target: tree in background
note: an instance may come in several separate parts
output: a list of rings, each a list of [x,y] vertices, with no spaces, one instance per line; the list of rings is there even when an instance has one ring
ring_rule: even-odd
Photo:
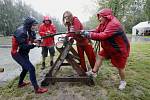
[[[111,8],[113,10],[113,14],[121,21],[125,20],[124,19],[124,17],[126,13],[126,9],[127,9],[130,2],[128,2],[132,0],[97,0],[96,4],[98,5],[98,11],[102,9],[103,8]],[[98,17],[91,17],[89,21],[89,22],[86,23],[86,28],[87,27],[90,27],[88,26],[87,26],[88,24],[92,26],[93,28],[95,25],[95,21],[97,21],[96,18]],[[94,14],[93,16],[95,16]]]
[[[24,1],[23,3],[22,0],[0,0],[0,20],[1,18],[0,25],[0,35],[5,35],[3,36],[11,35],[20,24],[22,24],[23,20],[28,16],[32,16],[36,18],[40,22],[42,22],[43,16],[43,15],[34,10],[31,6],[27,5]],[[57,19],[53,18],[54,24],[55,24],[57,28],[58,26],[58,31],[62,31],[63,29],[63,27]]]
[[[146,0],[146,2],[144,8],[144,12],[146,16],[147,21],[150,21],[150,0]]]
[[[85,29],[87,29],[87,30],[95,28],[98,24],[99,23],[97,18],[96,14],[94,15],[88,19],[90,20],[84,23]]]
[[[144,12],[145,1],[147,0],[131,0],[129,4],[127,9],[126,10],[125,21],[124,19],[123,23],[125,27],[127,32],[130,33],[131,33],[132,29],[133,26],[143,21],[146,21],[146,18]]]
[[[59,20],[55,18],[52,18],[52,20],[56,27],[58,32],[62,32],[66,30],[65,26],[61,24]]]
[[[103,8],[110,8],[112,9],[114,14],[123,24],[127,32],[127,33],[131,33],[132,27],[138,23],[142,21],[150,20],[150,0],[97,0],[96,4],[98,5],[97,11],[98,11]],[[95,23],[97,23],[94,21],[97,21],[96,17],[91,17],[89,21],[85,23],[86,28],[92,28],[90,27],[94,28],[95,27]],[[94,14],[93,16],[95,16]]]
[[[23,21],[21,20],[25,19],[25,17],[29,16],[33,16],[37,18],[37,17],[41,16],[40,14],[35,11],[29,6],[22,2],[22,0],[15,1],[13,0],[0,0],[0,20],[1,18],[0,25],[0,34],[3,34],[5,36],[10,35],[13,31],[14,33],[14,31],[18,25],[20,25]]]

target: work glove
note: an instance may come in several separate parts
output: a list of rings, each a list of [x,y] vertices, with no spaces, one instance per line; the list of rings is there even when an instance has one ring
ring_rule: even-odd
[[[42,43],[42,39],[38,38],[40,39],[35,39],[33,44],[37,46],[35,47],[40,47],[41,43]]]
[[[47,31],[45,34],[48,35],[46,34],[50,34],[50,31]]]
[[[32,44],[28,46],[30,47],[28,48],[32,49],[37,46],[34,44]]]
[[[65,37],[63,41],[64,46],[66,46],[68,43],[68,37]]]
[[[34,43],[36,43],[40,44],[42,41],[42,39],[38,38],[40,39],[36,39],[35,38]]]
[[[83,30],[81,32],[81,36],[86,37],[86,38],[90,37],[90,32]]]

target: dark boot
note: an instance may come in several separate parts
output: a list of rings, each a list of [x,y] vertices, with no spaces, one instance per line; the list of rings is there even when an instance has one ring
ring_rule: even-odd
[[[50,66],[53,66],[53,61],[50,61]]]
[[[26,86],[30,84],[30,82],[23,82],[22,84],[18,84],[18,88],[21,88]]]
[[[41,70],[45,69],[45,62],[43,62],[42,65],[41,69],[43,69]]]

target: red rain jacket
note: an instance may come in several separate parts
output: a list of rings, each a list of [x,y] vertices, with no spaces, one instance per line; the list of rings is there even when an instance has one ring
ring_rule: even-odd
[[[101,24],[97,27],[95,31],[97,32],[90,32],[90,38],[94,40],[99,40],[101,41],[101,45],[105,52],[112,56],[118,55],[119,56],[127,57],[129,56],[130,46],[129,42],[122,27],[120,22],[117,19],[117,18],[112,15],[112,11],[111,10],[106,8],[107,9],[104,9],[97,14],[98,18],[100,16],[105,17],[107,18],[107,22],[106,20],[103,24]]]
[[[88,58],[90,64],[93,69],[95,64],[96,59],[94,58],[96,58],[94,53],[92,45],[90,44],[88,39],[84,37],[83,37],[79,34],[68,33],[67,35],[68,37],[72,37],[76,40],[77,44],[77,48],[80,59],[81,67],[85,70],[83,71],[87,71],[86,65],[85,63],[84,52],[85,52]],[[72,26],[70,26],[68,27],[68,31],[78,31],[83,29],[83,27],[81,23],[77,17],[73,17],[73,19]]]
[[[45,33],[51,34],[55,34],[56,32],[56,27],[52,24],[48,24],[48,25],[44,23],[42,23],[39,28],[39,35],[42,36],[46,36],[47,34]],[[54,41],[54,37],[51,37],[43,39],[42,46],[54,46],[55,42]]]
[[[67,35],[67,37],[71,37],[75,38],[76,41],[78,45],[88,45],[89,41],[88,39],[80,35],[81,34],[68,33]],[[68,28],[68,32],[70,31],[78,31],[83,30],[83,27],[81,23],[78,18],[74,16],[73,18],[73,22],[71,27],[70,25]],[[72,29],[73,27],[73,30]]]

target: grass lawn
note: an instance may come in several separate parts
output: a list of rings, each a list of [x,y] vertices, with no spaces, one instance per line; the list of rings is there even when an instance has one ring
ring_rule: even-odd
[[[146,38],[150,38],[150,36],[143,36]]]
[[[57,83],[54,85],[48,86],[49,90],[47,93],[38,95],[33,92],[33,90],[32,86],[28,86],[23,88],[17,88],[18,77],[12,81],[6,86],[4,87],[0,87],[0,100],[150,100],[150,77],[149,79],[150,73],[150,43],[132,43],[131,46],[131,51],[126,70],[126,77],[127,85],[126,89],[122,91],[118,90],[119,80],[119,78],[117,70],[113,67],[111,67],[109,61],[105,61],[100,71],[99,70],[98,76],[95,80],[96,85],[91,87],[85,85],[81,83]],[[48,67],[46,70],[42,71],[40,69],[41,64],[37,64],[36,70],[37,76],[38,81],[40,82],[42,78],[43,77],[41,73],[45,73],[48,71]],[[72,69],[68,68],[63,68],[60,73],[62,74],[66,74],[72,73]],[[29,80],[27,76],[25,80]]]

